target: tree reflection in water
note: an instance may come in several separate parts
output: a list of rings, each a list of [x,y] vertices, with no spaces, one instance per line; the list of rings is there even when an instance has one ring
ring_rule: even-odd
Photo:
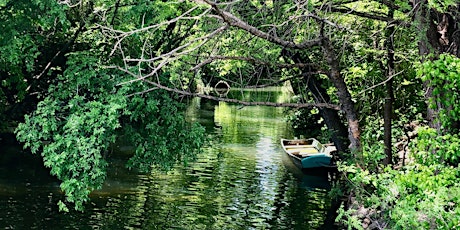
[[[111,163],[108,179],[103,189],[93,193],[85,212],[59,213],[55,204],[62,196],[45,169],[33,169],[37,172],[20,175],[21,179],[9,181],[1,177],[0,228],[29,229],[61,229],[66,228],[121,229],[315,229],[321,225],[330,202],[327,196],[327,178],[321,177],[314,178],[299,173],[293,169],[279,145],[279,138],[292,135],[288,124],[283,120],[283,108],[263,107],[242,107],[219,102],[201,101],[197,99],[191,103],[188,113],[190,120],[198,121],[206,126],[212,138],[212,145],[206,148],[200,153],[196,162],[178,166],[170,172],[155,171],[148,175],[141,175],[123,168],[124,160],[129,152],[129,147],[114,153],[115,158]],[[278,100],[282,95],[281,91],[259,92],[257,96]],[[27,184],[33,174],[38,175],[51,183]],[[19,147],[8,152],[21,152]],[[3,172],[7,165],[1,165]],[[314,181],[313,186],[307,184]]]

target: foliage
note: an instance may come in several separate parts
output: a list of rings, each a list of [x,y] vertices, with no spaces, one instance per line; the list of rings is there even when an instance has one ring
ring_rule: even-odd
[[[383,133],[381,120],[368,117],[365,122],[366,126],[362,133],[364,164],[358,167],[351,163],[343,162],[338,169],[345,173],[348,182],[342,189],[352,191],[353,197],[346,206],[339,209],[338,221],[347,226],[362,230],[365,219],[372,220],[372,228],[399,229],[455,229],[460,227],[458,215],[460,211],[458,204],[460,196],[460,184],[458,167],[460,148],[460,140],[452,124],[458,121],[456,113],[456,107],[452,106],[457,99],[458,60],[454,57],[442,54],[438,60],[428,61],[420,65],[417,75],[424,81],[429,81],[434,90],[430,106],[439,106],[441,124],[445,133],[441,134],[435,129],[421,127],[417,129],[418,136],[415,142],[408,143],[411,147],[411,163],[399,169],[388,167],[384,168],[381,164],[381,160],[385,157],[383,144],[381,140]],[[399,108],[395,110],[398,118],[393,125],[393,137],[400,141],[406,132],[401,128],[414,120],[423,120],[419,115],[423,106],[412,104],[413,109]]]
[[[339,94],[347,96],[349,91],[356,105],[360,117],[349,120],[364,125],[361,139],[364,162],[357,168],[353,162],[341,164],[341,171],[347,174],[348,188],[359,199],[339,214],[348,225],[359,229],[359,217],[355,212],[363,206],[370,210],[367,214],[384,226],[394,228],[453,228],[459,211],[456,207],[459,195],[456,165],[459,161],[460,148],[458,132],[460,128],[459,88],[460,60],[448,54],[422,64],[416,77],[413,63],[418,60],[417,43],[413,41],[416,31],[406,26],[412,15],[408,1],[394,1],[398,22],[384,18],[393,4],[389,1],[291,1],[241,1],[225,2],[218,6],[241,19],[240,25],[253,27],[266,34],[257,36],[252,28],[246,30],[228,25],[218,33],[210,35],[225,24],[215,9],[188,1],[111,0],[83,1],[77,7],[69,7],[54,0],[14,1],[0,1],[0,90],[0,111],[3,117],[16,104],[31,98],[30,112],[16,130],[17,137],[35,154],[41,154],[45,164],[62,183],[61,188],[67,196],[67,202],[59,202],[60,210],[68,210],[66,203],[74,203],[77,210],[82,210],[90,192],[101,187],[104,181],[109,160],[108,147],[119,138],[126,139],[137,148],[127,167],[148,171],[153,167],[168,169],[178,162],[186,163],[192,160],[204,141],[203,129],[198,125],[185,122],[183,118],[183,104],[176,95],[154,88],[148,81],[179,90],[190,90],[200,77],[207,84],[215,78],[225,78],[235,86],[271,83],[291,77],[304,76],[305,68],[294,66],[288,54],[296,53],[312,66],[310,71],[323,79],[330,98],[326,103],[338,103]],[[392,76],[396,92],[394,105],[396,121],[393,125],[394,140],[403,136],[403,126],[415,120],[422,120],[420,115],[425,109],[422,81],[427,81],[434,90],[430,106],[439,111],[439,121],[445,131],[442,135],[430,129],[420,129],[418,139],[413,146],[413,162],[399,171],[379,165],[383,155],[381,114],[387,92],[382,86],[388,79],[385,40],[387,26],[395,26],[393,37],[396,75]],[[340,62],[337,70],[325,59],[325,44],[299,49],[286,47],[273,41],[273,36],[290,44],[328,37]],[[324,128],[315,109],[296,112],[294,120],[308,124],[301,128]],[[429,0],[428,6],[442,12],[454,5],[456,1]],[[198,64],[206,64],[204,70],[189,71]],[[335,70],[335,76],[335,88],[329,80]],[[309,94],[303,94],[300,101],[309,101]],[[303,77],[299,88],[306,87]],[[116,66],[126,72],[107,67]]]
[[[296,136],[305,135],[306,132],[312,137],[317,137],[321,135],[321,130],[325,125],[320,116],[317,109],[301,109],[297,110],[292,110],[288,112],[287,119],[292,125],[292,127],[294,130],[294,135]]]
[[[17,127],[17,136],[19,140],[25,143],[25,147],[30,147],[32,153],[41,153],[45,166],[50,167],[52,174],[62,181],[61,188],[65,193],[67,202],[75,203],[75,209],[82,210],[90,192],[101,187],[105,179],[107,162],[106,158],[108,147],[116,141],[116,137],[120,135],[128,136],[132,144],[137,146],[136,153],[130,161],[128,166],[147,171],[155,164],[168,168],[178,161],[186,162],[192,160],[196,151],[203,143],[203,129],[196,125],[192,127],[184,121],[177,103],[168,94],[160,93],[155,95],[126,97],[126,92],[132,92],[139,89],[133,86],[116,87],[116,83],[121,79],[119,73],[102,67],[100,61],[91,52],[80,52],[70,56],[67,67],[58,84],[50,87],[49,96],[39,103],[36,111],[31,115],[27,115],[24,122]]]
[[[115,130],[120,127],[119,118],[122,113],[122,109],[126,107],[126,98],[121,94],[113,91],[113,81],[114,75],[102,70],[97,66],[98,62],[93,57],[80,54],[72,56],[68,63],[69,67],[64,73],[57,85],[50,87],[49,96],[39,103],[33,114],[25,116],[25,122],[20,124],[17,129],[17,139],[25,143],[24,147],[30,147],[32,153],[41,153],[45,166],[50,167],[52,174],[62,181],[61,188],[65,193],[68,201],[74,203],[77,210],[81,210],[83,204],[92,190],[100,188],[105,178],[105,169],[107,163],[102,154],[106,151],[110,144],[115,141]]]
[[[428,128],[419,128],[419,141],[417,142],[418,148],[421,151],[415,155],[418,161],[422,162],[428,165],[432,163],[449,163],[455,166],[460,162],[460,138],[457,133],[451,134],[439,135],[434,129]]]
[[[189,124],[182,118],[181,105],[172,99],[175,95],[169,95],[161,92],[156,94],[150,94],[149,97],[136,97],[129,101],[128,111],[133,111],[124,125],[123,134],[127,139],[137,147],[134,156],[128,161],[128,167],[133,167],[145,172],[151,171],[152,165],[160,166],[163,169],[169,169],[177,162],[182,162],[185,164],[194,160],[196,155],[196,152],[204,142],[204,128],[196,124]],[[153,96],[156,100],[151,100]]]
[[[431,8],[435,9],[439,11],[443,11],[447,10],[450,6],[455,6],[459,2],[455,0],[442,0],[444,1],[438,0],[428,0],[428,6]]]
[[[438,119],[444,129],[451,132],[457,130],[453,127],[460,121],[460,107],[456,106],[460,100],[460,58],[447,54],[441,54],[438,59],[431,61],[425,61],[418,70],[418,74],[423,80],[428,82],[433,89],[432,96],[430,99],[430,107],[439,111]]]
[[[57,40],[66,40],[64,36],[69,26],[65,12],[64,7],[53,0],[35,1],[7,1],[0,4],[0,26],[1,30],[0,37],[0,76],[0,114],[1,126],[7,124],[6,120],[11,118],[18,119],[18,117],[23,115],[16,109],[15,105],[23,102],[31,91],[40,95],[37,89],[41,86],[34,80],[39,78],[46,80],[47,76],[42,76],[41,73],[46,64],[51,60],[50,53],[61,48],[59,45],[53,46]],[[4,127],[0,127],[3,131]]]
[[[346,67],[343,72],[346,76],[346,80],[360,106],[363,128],[361,135],[363,160],[357,163],[350,157],[348,162],[342,162],[339,166],[339,171],[343,172],[346,180],[341,189],[350,193],[351,199],[340,209],[337,220],[349,228],[390,229],[455,229],[460,228],[458,216],[458,204],[460,193],[458,186],[460,182],[458,167],[460,150],[458,105],[458,78],[460,74],[458,58],[451,55],[442,54],[438,57],[427,57],[429,60],[420,65],[416,64],[420,58],[416,53],[417,49],[412,39],[417,33],[411,29],[421,26],[415,22],[411,28],[396,28],[394,35],[396,74],[393,78],[393,88],[395,93],[394,114],[392,128],[393,138],[392,143],[400,143],[411,148],[410,163],[405,166],[397,165],[384,167],[381,163],[384,156],[382,110],[383,100],[386,96],[383,87],[376,87],[385,83],[385,54],[381,48],[384,37],[380,37],[384,28],[373,20],[357,24],[361,30],[351,39],[352,51],[358,54],[348,54],[342,59]],[[417,130],[418,136],[415,141],[405,136],[405,126],[413,122],[424,123],[426,95],[428,88],[433,88],[433,96],[427,104],[436,111],[441,126],[438,130],[422,127]],[[428,9],[442,12],[451,11],[458,1],[426,1]],[[397,18],[403,20],[409,20],[404,14],[412,9],[405,1],[393,1],[398,7]],[[427,33],[419,33],[418,39],[426,40]],[[437,19],[423,18],[436,24]],[[365,36],[371,32],[374,36]],[[370,226],[363,224],[371,222]]]
[[[367,226],[362,224],[368,221],[372,223],[368,228],[395,229],[455,229],[459,227],[458,214],[460,210],[458,204],[460,197],[460,176],[457,164],[447,166],[446,161],[453,158],[458,160],[459,147],[458,134],[439,135],[436,130],[421,126],[417,130],[418,135],[416,140],[409,142],[403,126],[413,119],[422,120],[409,114],[398,114],[399,119],[393,124],[393,137],[397,140],[405,140],[406,144],[410,145],[411,153],[407,158],[412,160],[403,167],[399,166],[394,168],[390,166],[384,167],[381,160],[385,157],[383,144],[381,140],[383,135],[382,119],[369,118],[366,128],[362,133],[364,165],[356,166],[351,158],[346,162],[339,163],[339,171],[343,172],[346,178],[340,189],[351,192],[353,198],[338,210],[337,221],[350,228],[362,229]]]
[[[395,170],[388,168],[378,173],[374,173],[351,166],[342,165],[340,170],[346,173],[350,185],[353,190],[356,200],[350,204],[348,209],[341,208],[338,219],[359,229],[362,225],[363,219],[367,218],[373,220],[374,227],[390,229],[452,229],[460,227],[458,215],[460,211],[458,205],[460,194],[460,183],[458,170],[453,167],[446,167],[440,163],[428,165],[413,162],[402,170]]]
[[[60,186],[67,200],[58,202],[60,210],[68,211],[68,203],[73,204],[76,210],[83,210],[85,202],[89,200],[89,194],[103,185],[110,160],[108,149],[118,138],[125,138],[136,148],[136,152],[127,163],[128,167],[146,172],[157,166],[167,170],[179,162],[187,163],[192,160],[205,141],[203,128],[197,124],[191,124],[185,121],[183,114],[184,106],[175,95],[160,90],[149,93],[140,93],[147,90],[151,87],[142,81],[135,81],[130,84],[125,83],[133,80],[133,76],[125,74],[115,68],[107,68],[111,65],[121,63],[123,55],[132,54],[136,55],[141,39],[127,39],[125,53],[117,51],[110,56],[113,41],[102,35],[100,30],[83,30],[79,32],[71,29],[67,36],[79,35],[75,39],[75,47],[63,57],[59,55],[58,60],[64,64],[54,67],[63,71],[49,72],[46,92],[40,92],[43,96],[32,113],[25,116],[24,122],[19,124],[16,130],[17,139],[22,142],[35,154],[41,154],[45,166],[50,168],[52,174],[62,181]],[[136,22],[144,23],[141,20],[132,20],[144,16],[145,7],[154,7],[155,5],[144,3],[130,9],[142,9],[141,12],[132,11],[129,17],[114,21],[122,26],[137,26]],[[152,35],[151,41],[162,41],[157,47],[167,49],[169,42],[178,42],[171,38],[162,38],[160,33],[156,38]],[[65,11],[72,17],[84,14],[88,4],[81,9],[69,8]],[[93,15],[84,19],[87,27],[94,27],[94,21],[86,19],[101,20],[101,23],[111,23]],[[175,7],[173,10],[163,12],[159,17],[176,16],[179,11]],[[170,74],[163,74],[160,79],[168,84]],[[98,9],[110,11],[110,7],[105,9],[101,1],[94,4],[101,4]],[[65,34],[66,30],[56,27],[52,28]],[[150,20],[164,20],[163,17]],[[170,73],[176,70],[169,68]]]

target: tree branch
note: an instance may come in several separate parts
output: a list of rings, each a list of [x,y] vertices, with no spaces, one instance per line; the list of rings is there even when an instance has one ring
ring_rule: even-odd
[[[243,88],[252,89],[259,88],[263,88],[271,86],[279,85],[281,83],[297,78],[299,78],[299,76],[294,76],[292,77],[291,77],[284,79],[276,81],[272,83],[260,85],[257,85],[247,86]]]
[[[248,24],[229,12],[223,10],[219,8],[217,4],[208,0],[195,0],[197,3],[204,2],[211,6],[217,13],[220,18],[229,25],[235,27],[242,29],[255,36],[266,40],[273,43],[280,45],[284,47],[296,49],[303,49],[321,45],[321,38],[314,39],[305,41],[301,43],[297,43],[290,41],[285,40],[260,30],[257,28]]]
[[[317,67],[317,65],[316,64],[308,63],[297,63],[293,64],[285,63],[274,63],[262,61],[255,58],[249,57],[228,56],[218,55],[214,55],[216,56],[211,56],[206,59],[192,68],[191,67],[192,72],[216,60],[237,60],[249,62],[249,63],[262,65],[269,66],[273,66],[281,68],[291,68],[295,67],[302,68],[311,66],[312,67]]]
[[[106,26],[99,25],[100,28],[104,30],[112,32],[116,34],[114,37],[118,39],[117,43],[112,47],[114,47],[109,55],[113,55],[116,49],[123,40],[127,37],[137,33],[143,32],[154,29],[158,29],[162,27],[163,26],[182,20],[199,19],[201,18],[208,13],[208,10],[206,10],[199,15],[197,16],[188,16],[192,12],[198,8],[198,6],[195,6],[185,12],[179,16],[173,19],[156,24],[149,26],[126,32],[125,31],[117,30],[114,29]]]
[[[235,103],[248,106],[253,106],[260,105],[276,107],[304,108],[311,108],[315,107],[324,108],[328,108],[336,110],[340,110],[340,106],[332,104],[324,103],[279,103],[271,102],[255,101],[251,102],[228,98],[218,97],[202,94],[185,91],[174,88],[170,88],[154,82],[148,80],[144,80],[144,82],[148,83],[158,88],[171,92],[187,96],[197,97],[209,99],[217,101],[222,101],[226,102]]]
[[[148,80],[144,76],[139,76],[125,69],[118,67],[114,67],[121,71],[130,75],[137,79],[143,79],[141,80],[155,87],[146,90],[142,92],[138,92],[137,94],[146,93],[156,89],[160,89],[186,96],[197,97],[204,98],[217,101],[222,101],[231,103],[235,103],[247,106],[253,106],[260,105],[276,107],[304,108],[311,108],[315,107],[322,108],[327,108],[335,110],[340,110],[340,106],[338,105],[326,103],[281,103],[271,102],[255,101],[251,102],[228,98],[212,96],[198,93],[194,93],[187,91],[182,90],[175,88],[171,88],[155,82]]]
[[[401,21],[399,20],[395,20],[395,19],[390,17],[373,14],[369,14],[371,13],[357,11],[353,9],[345,7],[335,7],[333,6],[330,8],[332,12],[337,12],[341,13],[350,14],[361,17],[377,20],[386,22],[390,22],[401,23]]]
[[[376,0],[376,1],[381,3],[385,5],[390,8],[394,9],[395,10],[399,10],[400,8],[400,6],[399,6],[392,1],[384,0]]]
[[[371,90],[377,87],[386,83],[392,79],[394,77],[400,74],[405,71],[401,71],[392,75],[388,76],[388,78],[381,82],[370,87],[359,92],[358,95],[370,90]]]
[[[129,58],[125,59],[125,61],[136,62],[153,62],[162,59],[180,56],[195,50],[205,43],[210,39],[214,37],[215,35],[220,33],[227,29],[227,25],[225,25],[208,34],[204,36],[196,38],[178,47],[167,53],[159,55],[159,56],[148,59],[144,59],[140,58],[141,59]],[[202,42],[195,47],[194,47],[189,50],[187,50],[179,52],[179,51],[184,49],[201,40],[203,40]]]

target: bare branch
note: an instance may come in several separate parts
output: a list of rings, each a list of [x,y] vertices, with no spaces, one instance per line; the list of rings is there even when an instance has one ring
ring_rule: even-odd
[[[297,63],[293,64],[285,63],[277,63],[267,62],[257,59],[250,57],[227,56],[220,55],[214,55],[216,56],[211,56],[206,59],[192,68],[190,70],[194,71],[216,60],[234,60],[245,61],[250,63],[268,66],[273,66],[283,68],[291,68],[296,67],[300,68],[309,67],[314,66],[312,67],[317,67],[317,65],[312,63]]]
[[[365,89],[358,93],[359,94],[361,94],[365,92],[373,89],[388,82],[389,81],[394,77],[402,73],[403,72],[405,71],[401,71],[399,72],[394,74],[390,76],[385,80],[381,82],[366,89]]]
[[[223,10],[218,7],[217,3],[206,0],[199,0],[206,3],[212,7],[217,13],[223,21],[225,21],[228,25],[236,27],[244,30],[248,32],[253,35],[279,45],[290,48],[299,49],[303,49],[321,45],[321,37],[314,39],[305,41],[301,43],[297,43],[290,41],[285,40],[278,37],[262,31],[255,27],[250,25],[229,12]]]
[[[290,19],[301,18],[312,18],[319,22],[328,24],[329,25],[335,27],[339,29],[345,29],[345,28],[331,21],[324,18],[322,18],[314,14],[310,14],[312,13],[305,15],[301,15],[293,17]]]
[[[218,101],[222,101],[226,102],[235,103],[248,106],[262,105],[266,106],[279,107],[302,108],[314,108],[312,107],[327,108],[336,110],[340,110],[340,106],[332,104],[324,103],[278,103],[274,102],[254,101],[251,102],[228,98],[221,97],[217,97],[213,96],[185,91],[174,88],[170,88],[148,80],[143,81],[146,82],[156,87],[167,91],[172,92],[179,94],[188,96],[204,98]]]
[[[315,107],[322,108],[327,108],[336,110],[340,110],[340,106],[338,105],[326,103],[279,103],[273,102],[255,101],[249,102],[251,101],[245,101],[234,99],[221,97],[217,97],[198,93],[194,93],[187,91],[182,90],[175,88],[171,88],[155,82],[147,80],[145,76],[139,76],[125,69],[118,67],[114,67],[121,71],[128,74],[132,76],[136,79],[142,79],[142,81],[154,86],[154,87],[145,91],[136,94],[146,93],[156,89],[160,89],[164,90],[178,94],[187,96],[204,98],[217,101],[222,101],[226,102],[235,103],[247,106],[253,106],[260,105],[276,107],[304,108],[311,108]]]
[[[225,25],[208,34],[206,34],[206,35],[192,40],[183,45],[180,46],[165,54],[159,55],[159,56],[148,59],[136,59],[128,58],[130,59],[125,59],[126,61],[135,62],[153,62],[158,60],[161,59],[180,56],[189,53],[194,50],[195,50],[201,46],[216,35],[222,32],[227,29],[228,25]],[[179,52],[177,52],[188,47],[192,45],[196,42],[201,41],[199,40],[204,40],[196,46],[191,49],[185,51]]]
[[[333,6],[330,8],[332,12],[336,12],[354,15],[361,17],[377,20],[386,22],[390,22],[401,23],[401,21],[399,20],[395,20],[394,18],[370,13],[357,11],[353,9],[345,7],[335,7]]]
[[[280,85],[278,84],[297,78],[301,78],[298,76],[295,76],[291,77],[277,81],[276,81],[272,83],[260,85],[247,86],[243,88],[251,89],[258,88],[264,88],[266,87]]]
[[[120,38],[114,46],[110,55],[112,55],[115,51],[118,46],[125,38],[134,34],[146,31],[158,29],[162,27],[178,21],[181,20],[190,20],[192,19],[197,20],[201,18],[208,13],[209,9],[196,16],[188,16],[188,15],[199,7],[200,6],[195,6],[185,12],[179,16],[167,21],[162,22],[160,23],[130,31],[127,32],[100,25],[98,25],[101,29],[109,31],[119,35],[114,36],[117,38]]]
[[[74,3],[70,0],[62,0],[58,1],[58,4],[61,4],[66,5],[71,8],[74,7],[78,6],[82,4],[82,0],[77,1],[79,2]]]
[[[124,59],[124,61],[130,61],[147,62],[152,63],[157,60],[163,60],[158,64],[157,64],[149,74],[142,76],[138,76],[138,78],[125,82],[120,83],[117,85],[121,85],[131,83],[137,81],[146,79],[146,78],[154,76],[161,68],[173,61],[179,58],[183,55],[191,52],[197,49],[207,42],[211,38],[216,34],[226,29],[226,25],[220,28],[219,28],[212,33],[208,34],[207,35],[193,40],[181,46],[176,48],[172,51],[162,55],[155,57],[151,59]],[[196,46],[190,49],[180,52],[176,52],[181,49],[185,48],[192,45],[192,44],[200,39],[204,40]],[[117,44],[120,45],[120,43]],[[119,67],[114,67],[117,68]]]

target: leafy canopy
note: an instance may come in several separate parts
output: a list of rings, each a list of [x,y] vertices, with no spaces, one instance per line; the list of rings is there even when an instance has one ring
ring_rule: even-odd
[[[124,48],[126,52],[119,51],[109,54],[116,41],[106,37],[96,27],[97,19],[102,24],[114,23],[123,27],[138,27],[150,9],[156,9],[157,3],[164,8],[164,3],[146,1],[142,3],[122,6],[119,11],[129,13],[129,17],[121,17],[113,14],[113,8],[104,4],[115,4],[115,2],[98,1],[93,4],[84,5],[79,9],[55,5],[64,16],[65,24],[71,24],[82,29],[66,29],[62,27],[49,28],[58,31],[67,39],[75,38],[75,42],[64,55],[56,57],[64,64],[55,68],[63,71],[49,72],[46,92],[42,93],[43,97],[38,103],[36,109],[24,118],[24,122],[20,123],[16,130],[17,139],[30,149],[32,153],[42,155],[45,166],[50,168],[52,174],[62,181],[60,186],[67,198],[58,203],[61,210],[68,211],[68,203],[73,204],[76,210],[83,210],[85,202],[89,201],[89,195],[93,190],[101,188],[106,177],[106,169],[110,164],[109,147],[119,138],[125,139],[137,149],[127,163],[128,167],[146,172],[150,171],[153,167],[168,169],[178,162],[186,163],[193,160],[197,152],[205,141],[204,130],[200,125],[186,122],[183,113],[185,107],[174,94],[159,90],[148,93],[140,93],[151,88],[142,81],[135,81],[127,85],[134,77],[109,66],[121,63],[126,54],[135,54],[142,45],[142,39],[127,39]],[[162,42],[154,45],[167,49],[174,37],[165,37],[161,34],[151,34],[149,38],[151,42]],[[162,12],[158,17],[173,17],[181,13],[179,8],[172,7],[169,11]],[[157,78],[168,84],[170,74],[161,72]],[[21,49],[9,49],[21,60]],[[39,11],[47,9],[41,6],[41,1],[37,1]],[[151,14],[150,20],[164,20]],[[47,46],[39,44],[37,49],[48,49]],[[114,16],[112,21],[100,16]],[[130,66],[135,73],[139,66]],[[84,14],[89,12],[90,16],[82,18]],[[38,58],[37,53],[30,60]],[[176,70],[170,69],[170,73]]]

